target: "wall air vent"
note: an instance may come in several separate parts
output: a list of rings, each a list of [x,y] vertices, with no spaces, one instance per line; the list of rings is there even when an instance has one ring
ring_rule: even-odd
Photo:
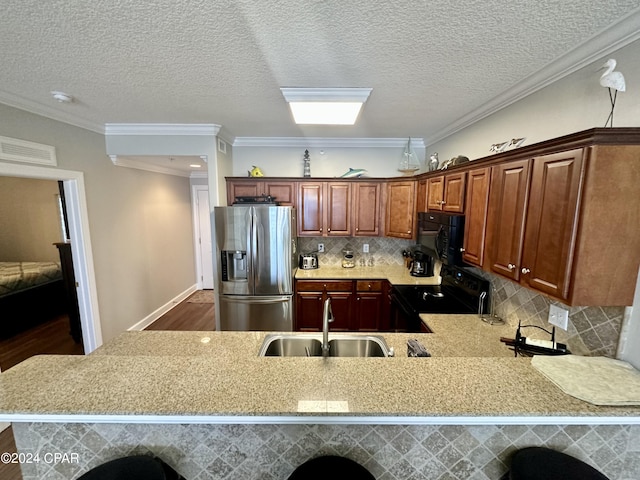
[[[23,140],[0,136],[0,160],[4,160],[16,162],[42,165],[53,166],[57,166],[55,147]]]

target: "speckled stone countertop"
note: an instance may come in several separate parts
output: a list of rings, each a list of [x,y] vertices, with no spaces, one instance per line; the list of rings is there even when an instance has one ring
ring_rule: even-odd
[[[531,367],[529,358],[513,358],[513,353],[498,340],[501,335],[510,335],[506,328],[484,324],[473,315],[426,315],[422,318],[435,332],[430,334],[383,334],[385,341],[397,351],[394,358],[355,358],[257,357],[265,332],[126,332],[88,356],[36,356],[0,374],[0,421],[115,421],[235,423],[239,421],[265,423],[316,421],[320,418],[368,423],[409,421],[419,423],[465,422],[558,423],[560,417],[564,423],[640,423],[640,408],[597,407],[566,395]],[[432,358],[406,358],[406,340],[415,337],[433,354]]]
[[[343,268],[339,266],[321,266],[317,269],[303,270],[298,268],[295,278],[298,280],[309,279],[307,280],[322,279],[350,280],[367,279],[385,279],[396,285],[436,285],[440,284],[440,277],[437,275],[430,277],[416,277],[410,275],[408,269],[401,265],[378,265],[380,266],[366,267],[357,266],[352,268]]]

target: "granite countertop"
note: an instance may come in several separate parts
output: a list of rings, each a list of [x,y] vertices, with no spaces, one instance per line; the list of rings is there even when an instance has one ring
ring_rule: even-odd
[[[564,394],[530,365],[530,359],[517,357],[499,341],[499,336],[512,334],[507,328],[484,324],[472,315],[424,315],[423,319],[435,332],[430,334],[383,334],[385,341],[397,351],[394,358],[263,358],[256,356],[266,332],[165,332],[159,331],[125,332],[88,356],[61,356],[45,355],[34,357],[0,374],[0,421],[137,421],[154,422],[269,423],[323,421],[377,422],[454,423],[558,423],[560,417],[564,423],[640,423],[640,407],[597,407]],[[415,337],[433,354],[431,358],[406,358],[406,340]]]
[[[297,280],[332,279],[342,280],[375,279],[385,279],[393,284],[400,285],[439,285],[441,281],[437,271],[435,276],[429,277],[416,277],[410,275],[408,269],[401,265],[377,265],[372,267],[366,266],[367,267],[358,266],[351,268],[343,268],[340,266],[321,266],[317,269],[312,269],[308,270],[298,269],[295,277]]]

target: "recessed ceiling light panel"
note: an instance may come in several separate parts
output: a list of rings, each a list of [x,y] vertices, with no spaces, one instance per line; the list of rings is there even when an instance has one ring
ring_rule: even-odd
[[[357,118],[363,104],[367,99],[372,89],[366,88],[281,88],[283,95],[290,106],[296,124],[353,125]]]

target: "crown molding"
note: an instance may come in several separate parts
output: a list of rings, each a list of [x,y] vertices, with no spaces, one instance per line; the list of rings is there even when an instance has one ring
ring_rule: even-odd
[[[23,98],[6,92],[0,91],[0,103],[31,113],[74,126],[100,134],[104,134],[104,125],[95,123],[82,118],[77,115],[62,110],[60,109],[71,110],[75,107],[73,103],[60,105],[57,101],[55,106],[51,106]]]
[[[639,39],[640,39],[640,7],[619,21],[598,33],[517,84],[478,108],[434,134],[428,140],[429,146],[467,127],[534,93],[594,62]]]
[[[289,147],[304,148],[313,147],[328,148],[335,147],[358,148],[397,148],[406,146],[409,138],[346,138],[324,137],[236,137],[232,147]],[[425,148],[424,139],[411,137],[412,146],[416,148]]]
[[[151,172],[164,174],[183,177],[191,177],[192,172],[156,165],[152,163],[144,162],[129,158],[118,157],[118,155],[109,155],[109,157],[115,166],[124,167],[147,171]]]
[[[220,130],[220,125],[214,124],[173,124],[153,123],[149,124],[139,123],[125,123],[121,124],[107,123],[104,128],[105,135],[159,135],[163,136],[167,135],[216,136]]]

